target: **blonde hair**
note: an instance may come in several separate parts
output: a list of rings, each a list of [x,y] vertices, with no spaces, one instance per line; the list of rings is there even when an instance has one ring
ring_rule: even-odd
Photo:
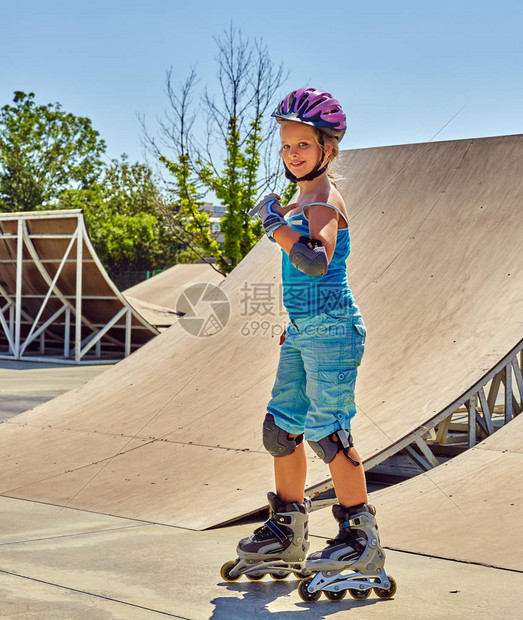
[[[339,153],[339,140],[322,129],[314,127],[314,132],[317,143],[325,155],[325,147],[327,144],[331,146],[331,153],[327,163],[327,168],[326,172],[329,179],[333,186],[337,187],[336,180],[337,182],[337,177],[333,168],[334,161]],[[319,136],[323,138],[324,145],[323,147]]]

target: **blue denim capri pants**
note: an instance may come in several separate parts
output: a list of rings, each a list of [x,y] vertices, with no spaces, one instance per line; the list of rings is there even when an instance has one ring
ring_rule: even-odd
[[[338,310],[330,310],[319,315],[291,320],[287,328],[286,338],[280,350],[280,358],[275,382],[267,409],[274,417],[276,425],[291,434],[303,434],[308,441],[317,441],[341,429],[350,430],[351,421],[356,412],[355,397],[355,385],[358,367],[363,356],[366,334],[366,329],[358,306],[353,303]]]

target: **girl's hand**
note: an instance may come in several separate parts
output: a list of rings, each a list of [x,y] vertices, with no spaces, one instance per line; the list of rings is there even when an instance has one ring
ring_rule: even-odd
[[[281,198],[276,193],[272,193],[265,196],[259,204],[261,205],[264,201],[276,200],[277,204],[273,204],[271,208],[278,213],[283,216],[290,212],[298,206],[298,203],[295,202],[287,204],[286,206],[282,206],[279,202]]]
[[[278,210],[282,215],[286,215],[287,214],[293,210],[298,206],[298,203],[293,202],[295,203],[290,203],[285,206],[280,205]]]
[[[262,221],[264,231],[271,240],[274,241],[273,236],[274,231],[281,226],[285,226],[286,222],[284,218],[284,214],[287,210],[280,205],[279,202],[280,197],[276,194],[272,193],[265,196],[249,213],[250,217],[259,216]]]
[[[259,201],[255,207],[247,213],[252,217],[259,215],[263,218],[265,212],[261,214],[262,209],[269,203],[272,201],[277,201],[272,203],[271,209],[282,216],[285,215],[296,207],[298,203],[291,203],[286,206],[282,206],[279,201],[281,200],[280,196],[274,193],[266,194],[263,199]]]
[[[274,204],[274,207],[280,206],[279,204],[280,196],[274,193],[271,193],[264,196],[264,198],[259,201],[248,213],[249,217],[254,217],[259,214],[261,218],[262,217],[261,213],[260,213],[264,206],[266,206],[270,202],[276,200],[278,203],[278,205]]]

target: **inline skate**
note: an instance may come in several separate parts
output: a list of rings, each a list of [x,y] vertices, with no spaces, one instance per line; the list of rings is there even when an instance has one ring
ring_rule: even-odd
[[[304,503],[283,503],[275,493],[269,492],[268,497],[270,512],[269,519],[250,536],[239,541],[237,548],[237,559],[225,563],[222,567],[220,573],[225,581],[234,582],[244,575],[251,581],[258,581],[268,574],[275,580],[284,580],[291,572],[298,578],[304,578],[312,573],[305,570],[305,562],[309,546],[308,533],[308,515],[310,508],[310,501],[306,498]]]
[[[313,553],[307,558],[306,569],[315,574],[301,581],[298,588],[299,595],[305,602],[316,602],[324,591],[328,599],[335,601],[343,599],[347,591],[356,600],[366,600],[373,589],[378,598],[389,599],[396,593],[396,581],[385,573],[384,566],[385,554],[380,544],[378,529],[375,517],[376,512],[373,506],[366,504],[361,504],[348,508],[338,505],[333,505],[333,514],[339,525],[339,532],[335,538],[327,541],[327,547],[320,551]],[[347,574],[341,574],[346,570],[354,571]]]

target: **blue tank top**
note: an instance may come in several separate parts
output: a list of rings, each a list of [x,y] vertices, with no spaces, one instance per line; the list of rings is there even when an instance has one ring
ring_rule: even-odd
[[[350,305],[354,302],[353,296],[348,284],[346,269],[346,261],[350,253],[350,235],[348,227],[337,230],[336,246],[326,274],[322,276],[310,276],[298,270],[291,264],[288,254],[282,250],[282,267],[283,301],[286,309],[291,319],[313,316]],[[309,237],[309,222],[304,212],[291,216],[287,221],[288,225],[303,236]],[[336,211],[347,221],[343,213],[332,205],[325,203],[313,203],[323,204],[332,208]]]

